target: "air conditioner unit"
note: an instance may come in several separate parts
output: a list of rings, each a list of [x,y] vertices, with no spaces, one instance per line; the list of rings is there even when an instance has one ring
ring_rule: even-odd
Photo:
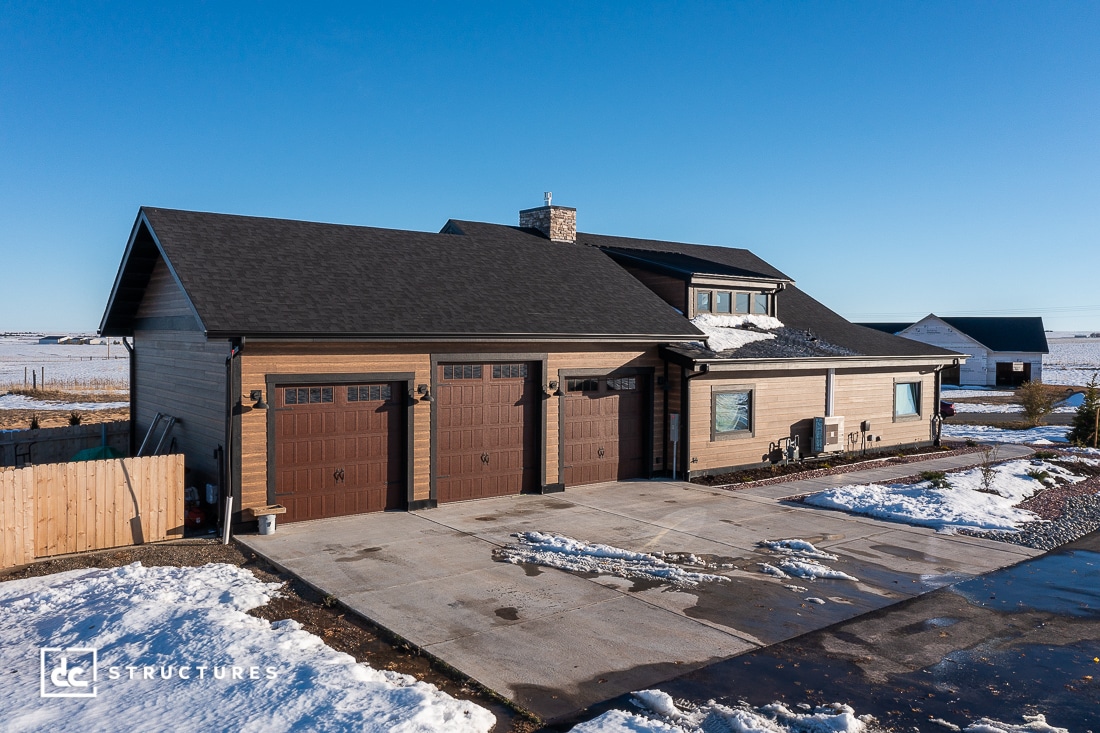
[[[838,452],[844,450],[844,418],[837,416],[831,417],[814,417],[813,422],[813,432],[812,449],[814,453]]]

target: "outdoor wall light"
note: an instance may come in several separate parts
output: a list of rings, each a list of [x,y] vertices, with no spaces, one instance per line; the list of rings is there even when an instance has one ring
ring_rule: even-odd
[[[253,408],[256,409],[268,409],[268,404],[263,401],[263,390],[251,390],[249,394],[249,399],[254,401]]]
[[[559,397],[565,394],[561,391],[558,380],[554,380],[549,382],[545,389],[545,393],[549,396],[555,396]]]
[[[434,402],[434,398],[430,393],[428,385],[424,384],[420,384],[417,388],[417,394],[420,395],[420,401],[427,402]]]

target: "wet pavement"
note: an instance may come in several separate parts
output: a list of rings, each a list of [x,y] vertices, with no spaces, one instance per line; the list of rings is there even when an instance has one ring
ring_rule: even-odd
[[[858,714],[872,713],[883,726],[902,731],[950,730],[931,721],[938,719],[963,727],[984,716],[1019,725],[1024,714],[1045,713],[1048,723],[1077,733],[1100,730],[1100,533],[1095,533],[1056,551],[790,640],[692,671],[658,686],[662,690],[689,703],[744,701],[756,707],[780,700],[790,705],[841,702],[851,705]],[[626,695],[550,728],[559,731],[611,708],[633,709]]]

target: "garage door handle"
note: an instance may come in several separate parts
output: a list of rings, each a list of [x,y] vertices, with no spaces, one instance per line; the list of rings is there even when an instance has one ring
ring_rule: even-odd
[[[334,481],[339,482],[343,482],[344,478],[344,468],[334,470],[333,475]]]
[[[489,463],[490,459],[490,457],[488,453],[483,453],[481,457],[481,459],[482,463],[487,464]]]
[[[603,447],[598,448],[598,456],[602,459],[605,455],[605,451]]]

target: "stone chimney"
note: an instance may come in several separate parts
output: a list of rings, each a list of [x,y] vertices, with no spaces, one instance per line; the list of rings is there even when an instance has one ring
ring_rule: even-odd
[[[538,229],[552,241],[566,243],[576,243],[576,208],[551,205],[552,193],[547,191],[544,196],[546,202],[545,206],[519,211],[519,223],[521,227]]]

